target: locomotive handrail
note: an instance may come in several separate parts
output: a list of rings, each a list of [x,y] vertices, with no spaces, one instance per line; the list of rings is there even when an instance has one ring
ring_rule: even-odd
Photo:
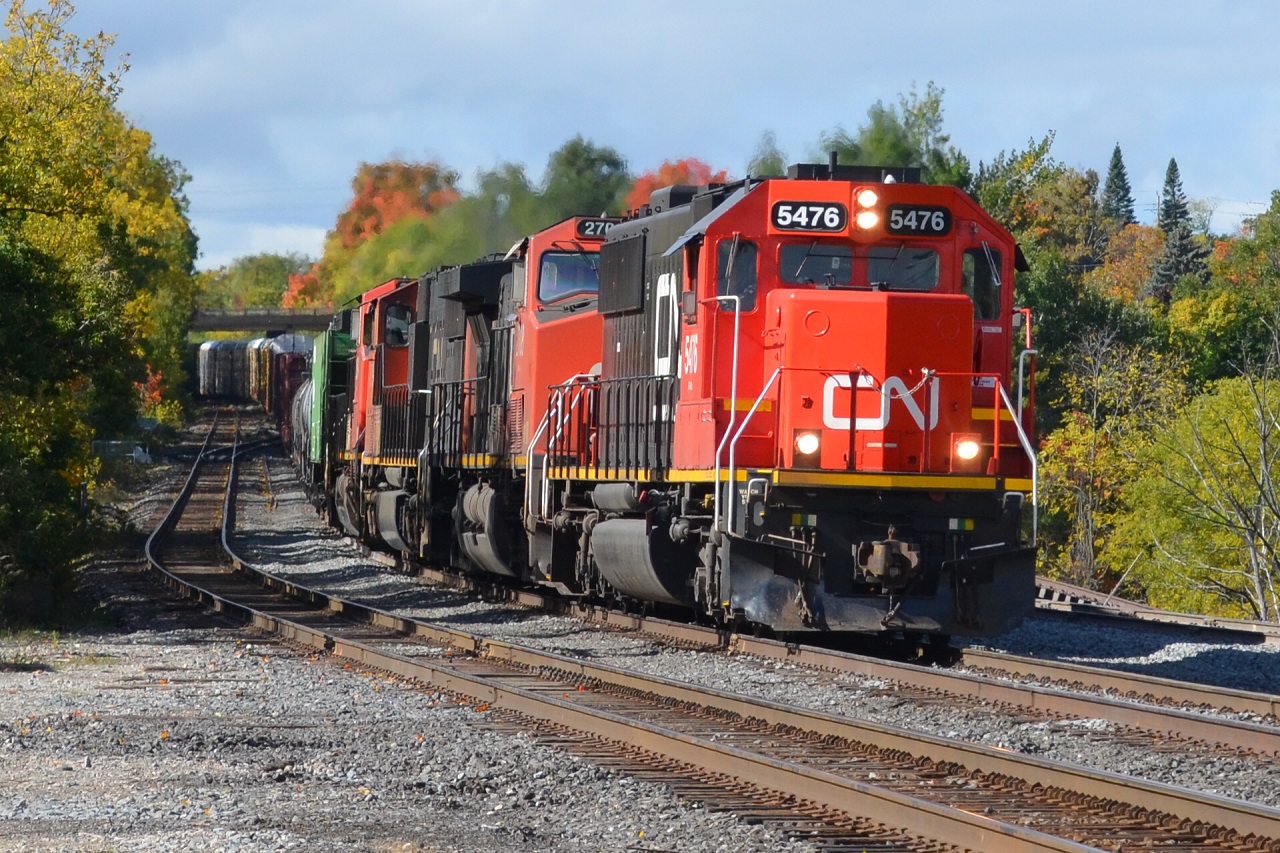
[[[716,486],[713,498],[713,519],[718,530],[720,515],[720,462],[725,445],[736,422],[737,402],[737,389],[739,354],[741,306],[741,297],[733,295],[711,297],[700,301],[704,303],[731,301],[734,305],[734,336],[732,357],[731,382],[730,417],[721,441],[716,450],[714,465],[714,479]],[[733,453],[731,448],[731,461]]]
[[[1023,408],[1025,381],[1025,364],[1028,357],[1034,358],[1039,352],[1035,349],[1027,348],[1022,351],[1019,356],[1018,379],[1018,404],[1017,408],[1018,420],[1021,421],[1023,414]],[[1034,377],[1034,361],[1032,364]]]
[[[554,388],[547,409],[542,418],[537,429],[526,447],[525,456],[525,509],[527,517],[535,521],[545,520],[545,514],[534,515],[532,496],[533,475],[532,470],[536,446],[550,425],[551,414],[555,407],[551,403],[563,394],[566,388],[584,381],[591,381],[598,378],[596,374],[588,373],[580,373],[573,376],[563,384]],[[542,485],[539,489],[540,494],[545,491],[547,480],[547,466],[545,458],[541,470]],[[543,508],[540,504],[538,513],[542,513]],[[548,451],[551,445],[548,441]]]
[[[548,448],[546,456],[550,455],[551,449],[563,433],[566,425],[582,399],[587,388],[586,384],[578,384],[571,381],[557,390],[557,394],[561,395],[570,390],[576,391],[572,398],[567,411],[562,409],[557,420],[556,431],[548,437]],[[541,476],[540,512],[542,520],[550,516],[550,482],[547,470],[548,466],[545,456]],[[587,376],[587,381],[594,381],[599,377]],[[550,405],[548,409],[548,417],[551,411]]]
[[[778,366],[744,417],[741,425],[733,437],[729,447],[729,460],[728,483],[723,487],[736,494],[736,449],[738,441],[768,392],[785,369],[794,369]],[[719,474],[717,465],[716,480],[716,493],[717,499],[722,487],[719,481]],[[712,510],[715,514],[717,529],[719,529],[720,520],[717,506]],[[733,534],[732,523],[726,523],[728,533]],[[725,522],[729,521],[728,517],[729,507],[725,509]],[[733,405],[736,410],[736,397]],[[726,439],[729,434],[726,428]],[[717,464],[719,459],[719,454],[717,454]]]
[[[1038,542],[1038,459],[1021,423],[1021,418],[1016,418],[1013,422],[1022,447],[1030,463],[1032,471],[1032,543]],[[1007,406],[1011,404],[1008,395],[1002,384],[998,385],[998,389]]]
[[[1004,391],[1004,387],[998,373],[957,371],[947,372],[938,372],[926,371],[927,379],[931,382],[937,378],[956,377],[966,377],[971,379],[991,378],[994,382],[994,387],[1000,390],[1002,396],[1008,406],[1008,398]],[[996,399],[993,409],[993,459],[996,465],[996,470],[999,471],[1000,449],[1000,437],[1001,423],[999,399]],[[925,437],[925,453],[926,467],[922,467],[922,472],[927,470],[929,439],[934,427],[929,418],[929,403],[932,397],[926,392],[925,409],[926,417],[924,433]],[[1015,411],[1009,406],[1011,414]]]

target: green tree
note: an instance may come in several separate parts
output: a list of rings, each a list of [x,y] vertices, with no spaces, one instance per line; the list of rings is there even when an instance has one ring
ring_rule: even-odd
[[[1134,201],[1120,147],[1117,142],[1113,150],[1104,185],[1101,200],[1102,213],[1120,228],[1137,223],[1134,211]]]
[[[1147,591],[1148,600],[1156,606],[1273,621],[1280,618],[1280,380],[1274,355],[1265,364],[1238,377],[1221,380],[1160,431],[1145,453],[1146,475],[1132,489],[1132,510],[1121,528],[1136,561],[1136,579]]]
[[[1158,212],[1158,227],[1168,233],[1183,224],[1190,224],[1190,214],[1176,159],[1171,158],[1167,167]]]
[[[787,166],[785,155],[777,145],[776,135],[771,131],[766,131],[762,135],[755,151],[747,167],[747,174],[755,178],[780,177],[785,175]]]
[[[1152,275],[1144,290],[1144,295],[1151,296],[1166,306],[1172,301],[1174,288],[1186,277],[1203,282],[1208,276],[1207,258],[1209,251],[1193,234],[1191,217],[1176,161],[1172,157],[1168,165],[1159,210],[1159,227],[1165,236],[1163,251],[1153,267]]]
[[[1080,585],[1095,588],[1114,586],[1124,567],[1116,567],[1108,558],[1109,539],[1116,521],[1127,509],[1125,491],[1141,472],[1137,449],[1148,443],[1151,430],[1174,412],[1187,392],[1187,368],[1175,358],[1144,346],[1125,345],[1113,329],[1087,329],[1072,349],[1072,371],[1063,376],[1064,399],[1057,404],[1067,412],[1062,425],[1045,437],[1041,459],[1046,545],[1044,556],[1049,573]]]
[[[547,217],[553,222],[575,215],[610,215],[620,213],[622,201],[632,181],[626,162],[614,148],[597,146],[579,135],[564,144],[550,156],[542,182],[542,195]]]
[[[1208,262],[1209,278],[1207,284],[1192,276],[1183,276],[1183,286],[1175,287],[1169,313],[1171,343],[1183,350],[1196,365],[1196,374],[1202,382],[1236,375],[1241,359],[1257,362],[1265,361],[1271,342],[1269,318],[1280,315],[1280,194],[1273,193],[1269,209],[1253,219],[1246,232],[1231,240],[1220,240]]]
[[[280,254],[264,253],[239,258],[219,269],[202,273],[198,278],[198,305],[203,308],[279,307],[291,276],[305,272],[314,263],[304,255],[298,253]]]
[[[913,86],[909,94],[900,96],[898,104],[887,106],[879,100],[868,109],[866,122],[853,135],[842,127],[822,134],[820,142],[823,151],[836,151],[842,163],[921,168],[925,183],[954,185],[967,190],[973,180],[968,159],[950,144],[950,137],[942,132],[942,97],[945,91],[930,81],[922,95]]]

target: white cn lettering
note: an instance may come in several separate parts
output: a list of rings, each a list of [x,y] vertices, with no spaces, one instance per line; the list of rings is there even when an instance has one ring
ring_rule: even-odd
[[[890,422],[891,400],[897,400],[904,404],[919,429],[925,429],[925,415],[909,392],[909,388],[901,378],[892,375],[886,379],[879,389],[880,409],[878,416],[856,418],[856,430],[884,430]],[[837,388],[851,388],[851,378],[847,375],[832,375],[825,380],[823,396],[823,423],[829,429],[850,430],[850,418],[835,415],[835,393]],[[940,398],[939,383],[931,382],[929,429],[935,428],[938,422]],[[876,390],[873,378],[861,374],[857,381],[857,388]]]

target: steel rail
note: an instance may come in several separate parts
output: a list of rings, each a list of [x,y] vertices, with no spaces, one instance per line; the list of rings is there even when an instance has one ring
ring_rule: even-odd
[[[1104,669],[1066,662],[1036,659],[987,650],[963,649],[961,663],[966,666],[1004,671],[1012,674],[1071,684],[1086,684],[1101,690],[1110,690],[1125,695],[1200,707],[1208,707],[1272,717],[1280,720],[1280,695],[1252,692],[1209,686],[1140,674]]]
[[[1268,838],[1280,838],[1280,810],[1105,772],[1035,758],[800,709],[612,668],[406,619],[378,609],[308,590],[308,598],[333,610],[404,635],[421,637],[525,668],[564,673],[676,701],[692,703],[776,725],[899,751],[940,763],[960,764],[969,770],[998,774],[1102,798]],[[497,683],[493,677],[476,677],[435,662],[401,656],[224,601],[222,610],[237,610],[255,626],[316,649],[329,648],[335,654],[499,707],[636,745],[672,758],[800,796],[831,808],[847,811],[853,806],[864,816],[901,825],[955,843],[987,850],[1018,849],[1071,850],[1088,849],[1018,827],[1005,848],[989,833],[1006,825],[995,819],[970,815],[945,806],[886,791],[808,767],[705,743],[696,737],[580,707],[555,697]]]
[[[1118,620],[1129,620],[1163,626],[1240,635],[1243,641],[1280,644],[1280,624],[1161,610],[1141,603],[1115,597],[1074,585],[1037,576],[1037,586],[1040,593],[1035,603],[1038,610],[1053,613]]]
[[[870,658],[846,653],[780,643],[735,635],[730,646],[739,652],[891,681],[920,689],[1031,709],[1054,715],[1078,718],[1101,718],[1123,725],[1172,736],[1270,755],[1280,755],[1280,728],[1218,717],[1212,717],[1179,708],[1146,705],[1117,698],[1080,693],[1041,685],[1021,684],[980,675]],[[1161,697],[1161,680],[1143,676],[1123,676],[1105,672],[1106,678],[1120,680],[1132,691],[1142,684],[1142,691]],[[1080,666],[1081,680],[1092,682],[1099,674],[1094,670]],[[1201,696],[1222,696],[1212,688],[1200,687]],[[1280,699],[1259,694],[1240,694],[1257,696],[1256,701]],[[1164,682],[1175,686],[1195,687],[1174,682]]]
[[[1015,674],[1118,692],[1120,696],[1095,695],[1039,684],[1025,684],[982,673],[966,673],[744,635],[710,627],[670,621],[577,602],[567,604],[552,596],[466,580],[438,570],[427,570],[422,573],[433,582],[486,591],[523,606],[541,607],[611,629],[632,631],[683,644],[790,662],[797,665],[891,681],[918,689],[1018,707],[1064,717],[1099,718],[1164,735],[1267,754],[1280,755],[1280,727],[1203,715],[1183,708],[1147,704],[1143,701],[1203,707],[1280,718],[1280,696],[1221,688],[1096,667],[1032,659],[983,650],[965,649],[960,660],[963,665],[1003,670]],[[278,578],[268,582],[290,588],[290,582]]]
[[[746,751],[609,712],[589,709],[541,692],[496,683],[495,677],[470,675],[445,664],[402,656],[265,613],[219,596],[172,575],[154,560],[148,539],[148,558],[153,566],[213,607],[286,639],[487,702],[493,706],[591,733],[762,786],[786,792],[829,808],[904,827],[952,843],[984,850],[1086,850],[1086,846],[1027,828],[835,775],[820,769]],[[562,673],[676,701],[692,703],[775,725],[900,751],[941,763],[959,764],[972,771],[1000,774],[1120,802],[1269,839],[1280,838],[1280,811],[1122,776],[1003,752],[794,708],[602,666],[432,626],[318,592],[306,591],[308,597],[326,608],[407,634],[459,646],[491,660],[512,662],[520,667]],[[203,452],[175,506],[186,501],[204,456]],[[284,583],[255,569],[232,553],[237,569]],[[223,538],[227,542],[234,516],[224,513]],[[234,494],[235,473],[227,479],[228,496]],[[175,516],[172,508],[162,527]]]

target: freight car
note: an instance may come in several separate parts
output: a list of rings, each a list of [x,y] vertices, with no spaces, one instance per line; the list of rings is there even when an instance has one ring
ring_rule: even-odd
[[[248,400],[250,396],[248,345],[243,341],[205,341],[200,347],[197,356],[197,384],[200,396],[211,399],[233,399]]]
[[[786,178],[657,190],[646,207],[623,221],[577,216],[531,236],[505,254],[373,287],[317,344],[310,411],[295,410],[310,432],[304,475],[336,523],[363,542],[427,560],[553,587],[568,595],[677,607],[728,624],[744,621],[783,632],[856,632],[915,636],[994,635],[1013,627],[1033,604],[1035,459],[1029,440],[1035,374],[1028,332],[1019,340],[1013,273],[1026,265],[1011,235],[955,187],[920,185],[918,170],[839,166],[833,162],[792,166]]]

